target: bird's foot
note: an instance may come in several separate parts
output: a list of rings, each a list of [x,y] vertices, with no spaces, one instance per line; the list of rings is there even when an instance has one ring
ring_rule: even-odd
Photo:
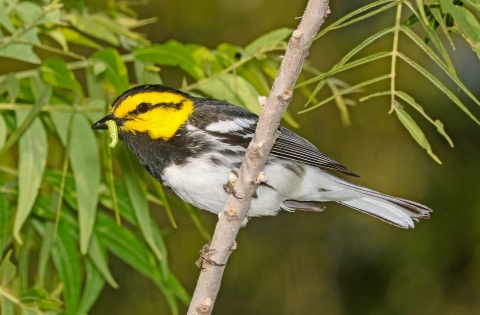
[[[231,170],[231,172],[229,175],[229,181],[225,184],[223,186],[224,190],[229,194],[231,194],[237,199],[242,199],[241,197],[237,196],[236,192],[234,188],[234,184],[237,178],[238,178],[238,174],[235,170]]]
[[[205,244],[200,251],[200,256],[196,262],[196,266],[201,269],[205,269],[203,266],[204,262],[206,262],[213,266],[219,267],[224,266],[225,266],[225,264],[221,264],[216,262],[209,258],[211,255],[215,250],[210,248],[211,241],[210,243]]]

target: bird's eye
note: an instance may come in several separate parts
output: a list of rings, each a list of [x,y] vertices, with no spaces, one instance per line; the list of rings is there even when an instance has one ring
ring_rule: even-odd
[[[142,103],[137,106],[137,112],[140,114],[146,113],[149,109],[149,104],[145,103]]]

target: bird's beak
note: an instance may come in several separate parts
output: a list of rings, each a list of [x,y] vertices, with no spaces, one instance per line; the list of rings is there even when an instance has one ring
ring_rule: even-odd
[[[94,123],[91,128],[97,130],[104,130],[108,129],[108,127],[106,123],[109,120],[116,120],[114,116],[111,114],[108,115]]]

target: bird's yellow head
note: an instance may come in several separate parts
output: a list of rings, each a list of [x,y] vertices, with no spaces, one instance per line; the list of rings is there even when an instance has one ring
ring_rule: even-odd
[[[178,130],[187,120],[194,109],[193,98],[187,94],[161,85],[143,85],[131,89],[125,92],[115,100],[108,115],[100,120],[91,127],[94,129],[106,129],[105,121],[112,120],[116,121],[120,132],[127,132],[135,134],[140,133],[147,133],[153,139],[161,139],[166,141],[175,135]]]

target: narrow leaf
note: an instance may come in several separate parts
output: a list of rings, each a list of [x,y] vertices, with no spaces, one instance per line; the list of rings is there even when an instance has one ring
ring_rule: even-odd
[[[480,122],[465,106],[459,99],[434,76],[418,64],[401,53],[399,51],[398,56],[404,60],[428,79],[435,85],[436,85],[438,89],[448,96],[453,102],[473,120],[478,124],[480,124]]]
[[[355,67],[361,65],[390,56],[391,56],[391,52],[380,52],[375,54],[374,54],[346,64],[333,68],[329,71],[306,81],[296,85],[295,89],[296,88],[318,81],[322,80],[331,76],[335,74]]]
[[[430,10],[435,19],[440,26],[444,34],[448,40],[454,50],[455,50],[455,46],[445,23],[442,16],[440,9],[432,7]]]
[[[7,31],[8,30],[10,33],[14,33],[15,32],[15,28],[10,20],[10,19],[7,12],[8,12],[5,7],[5,6],[4,2],[0,2],[0,25],[3,25]]]
[[[19,93],[20,85],[19,87],[19,82],[15,74],[11,73],[10,73],[5,80],[4,83],[8,91],[10,98],[10,102],[14,104],[16,100]]]
[[[81,283],[81,274],[78,253],[78,251],[74,240],[69,233],[69,229],[65,225],[61,223],[58,228],[58,232],[55,244],[52,249],[52,258],[58,273],[59,278],[63,282],[64,286],[63,294],[66,308],[69,314],[75,314],[78,309],[80,297]]]
[[[453,147],[454,146],[452,141],[450,137],[446,133],[444,129],[444,126],[442,122],[438,120],[433,121],[426,113],[421,105],[420,105],[409,95],[401,91],[396,91],[395,95],[396,94],[408,103],[424,116],[428,121],[437,127],[437,131],[447,140],[451,147]]]
[[[319,38],[325,34],[329,31],[347,25],[348,22],[350,25],[352,20],[343,24],[342,23],[359,14],[386,3],[391,3],[375,11],[377,13],[382,12],[380,11],[386,10],[398,4],[400,1],[385,0],[381,0],[369,4],[358,9],[344,16],[327,27],[320,32],[318,34],[314,39],[314,40]],[[369,16],[360,16],[360,19],[363,19]]]
[[[150,218],[148,202],[146,197],[147,193],[145,183],[142,177],[144,173],[143,169],[130,152],[122,145],[121,153],[121,157],[117,158],[119,160],[130,200],[141,231],[146,241],[157,257],[160,261],[162,258],[161,252],[154,241]]]
[[[423,49],[426,53],[445,73],[457,84],[459,88],[467,94],[476,104],[480,105],[480,101],[473,95],[461,81],[457,76],[454,70],[453,71],[442,62],[438,57],[415,33],[410,30],[402,28],[402,31],[414,41],[419,47]]]
[[[14,303],[10,300],[3,296],[0,296],[0,305],[1,303],[0,313],[3,315],[15,315]]]
[[[4,194],[0,193],[0,257],[3,257],[3,253],[4,249],[8,246],[10,235],[12,227],[12,210],[8,201]]]
[[[98,198],[98,190],[100,182],[100,165],[99,154],[95,136],[90,127],[90,124],[84,116],[77,114],[74,118],[72,127],[71,144],[69,155],[71,165],[74,175],[77,198],[80,235],[80,249],[83,254],[87,253],[90,239],[94,224]]]
[[[38,261],[38,276],[41,288],[45,283],[45,278],[47,270],[48,263],[50,256],[51,248],[52,250],[55,228],[55,224],[52,222],[46,222],[45,224],[39,256]]]
[[[258,102],[258,93],[248,81],[241,77],[231,74],[226,74],[201,82],[199,82],[196,88],[206,94],[214,98],[223,100],[233,104],[240,105],[257,114],[260,114],[261,108]]]
[[[480,1],[478,0],[462,0],[463,3],[467,5],[471,8],[475,10],[476,10],[478,16],[479,15],[480,17]]]
[[[153,184],[156,191],[162,201],[164,207],[172,226],[176,229],[177,225],[173,216],[170,206],[163,190],[163,188],[160,183],[153,179]]]
[[[105,281],[100,273],[88,258],[86,261],[86,280],[85,287],[83,293],[77,313],[79,315],[87,314],[90,310],[93,305],[97,300],[104,286]]]
[[[142,62],[138,60],[134,60],[134,68],[138,84],[159,84],[163,83],[159,75],[160,68],[154,67],[153,63],[147,62]]]
[[[97,207],[100,181],[100,161],[98,149],[95,136],[87,119],[81,114],[74,114],[71,130],[70,144],[67,144],[68,127],[71,113],[59,112],[51,112],[50,115],[61,140],[64,145],[69,147],[68,154],[71,166],[74,176],[77,206],[78,210],[80,234],[80,247],[83,254],[87,253],[89,243],[95,220],[95,215]]]
[[[37,55],[33,52],[32,48],[32,44],[36,44],[41,45],[40,41],[37,35],[37,28],[32,28],[24,33],[17,38],[21,40],[31,43],[19,43],[13,42],[6,45],[0,49],[0,56],[8,57],[14,59],[32,63],[37,64],[41,63],[41,61]]]
[[[315,105],[307,109],[300,111],[299,114],[301,114],[312,110],[333,100],[338,97],[343,95],[349,93],[356,91],[365,86],[387,79],[388,79],[392,76],[389,74],[387,75],[382,76],[363,82],[351,87],[344,89],[339,90],[339,91],[330,97]]]
[[[77,29],[84,33],[96,38],[100,39],[113,45],[118,46],[120,42],[116,35],[106,27],[97,22],[90,16],[86,16],[74,13],[69,15],[69,20],[72,25]],[[91,48],[96,48],[95,46]]]
[[[182,44],[173,40],[171,40],[166,43],[161,45],[153,45],[142,48],[138,48],[134,50],[135,59],[145,62],[151,62],[155,64],[162,65],[179,66],[196,80],[201,80],[204,76],[203,69],[192,56],[190,51]]]
[[[19,243],[22,244],[22,240],[20,235],[20,231],[31,210],[38,193],[46,163],[48,148],[46,133],[42,124],[39,118],[35,118],[29,129],[25,131],[19,142],[18,191],[18,202],[17,211],[15,215],[14,230],[13,229],[14,236]],[[28,120],[35,108],[29,112],[21,111],[16,111],[17,123],[21,126],[16,130],[16,134]],[[12,135],[9,140],[14,136]]]
[[[1,287],[4,287],[10,282],[14,279],[17,273],[17,269],[15,265],[11,262],[10,258],[12,253],[12,250],[10,250],[3,259],[0,265],[0,279]]]
[[[62,59],[58,58],[49,58],[43,62],[42,66],[40,69],[40,73],[43,81],[52,86],[70,89],[77,92],[81,93],[82,90],[72,71],[68,69],[66,63]]]
[[[4,119],[2,115],[0,115],[0,151],[5,143],[5,142],[7,135],[8,129]]]
[[[292,33],[292,29],[286,28],[282,28],[270,32],[258,38],[248,45],[244,49],[242,56],[244,58],[249,56],[264,49],[268,49],[277,45],[288,37]]]
[[[209,233],[205,228],[202,223],[201,216],[197,208],[192,207],[191,205],[184,201],[182,201],[184,206],[192,220],[202,236],[207,240],[211,240],[211,236]]]
[[[93,235],[88,256],[105,280],[114,288],[118,288],[118,285],[113,278],[108,267],[106,258],[106,254],[95,235]]]
[[[107,82],[111,84],[119,95],[125,91],[129,88],[129,82],[127,69],[117,50],[111,48],[107,48],[102,50],[98,51],[92,55],[92,60],[99,60],[104,62],[107,67],[103,75]]]
[[[86,37],[80,33],[70,28],[63,27],[62,26],[61,31],[66,40],[69,42],[80,45],[96,49],[102,49],[102,46],[98,44]]]
[[[406,113],[400,105],[396,105],[394,108],[397,115],[400,121],[409,132],[412,136],[422,148],[424,148],[427,152],[437,163],[441,164],[441,162],[438,158],[432,151],[431,147],[423,132],[420,128],[407,112]]]
[[[0,155],[7,151],[23,134],[30,126],[44,105],[45,105],[49,102],[51,94],[51,87],[46,87],[41,96],[37,101],[26,117],[22,119],[23,123],[18,126],[14,133],[13,132],[0,150]]]
[[[470,45],[480,58],[480,24],[477,20],[473,14],[466,9],[460,6],[456,6],[448,0],[440,0],[443,12],[451,15],[460,29],[466,37]]]

